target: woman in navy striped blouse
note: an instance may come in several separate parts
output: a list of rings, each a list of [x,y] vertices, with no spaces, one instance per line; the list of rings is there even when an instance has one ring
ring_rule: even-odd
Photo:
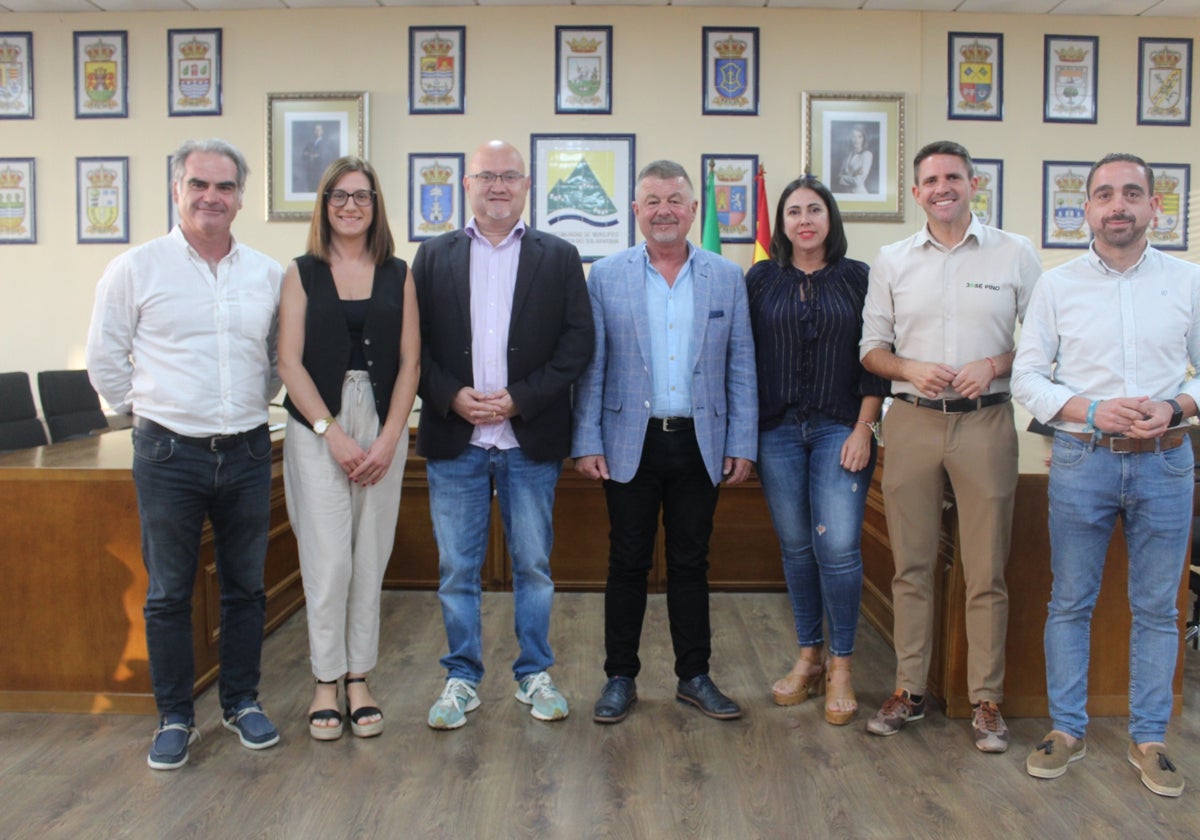
[[[858,711],[850,674],[862,583],[861,533],[866,497],[875,463],[874,425],[891,384],[863,370],[858,354],[869,266],[846,257],[847,241],[839,209],[828,187],[809,175],[787,184],[778,203],[769,259],[755,264],[746,276],[756,349],[760,413],[758,470],[781,547],[783,565],[801,653],[792,670],[773,685],[773,698],[778,705],[795,705],[827,689],[825,717],[832,724],[847,724]],[[827,620],[830,636],[826,660],[823,619]]]

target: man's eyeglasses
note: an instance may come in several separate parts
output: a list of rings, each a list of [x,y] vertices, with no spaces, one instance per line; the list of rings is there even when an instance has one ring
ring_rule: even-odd
[[[329,204],[335,207],[341,207],[347,204],[348,200],[352,197],[357,206],[368,206],[372,204],[376,193],[371,190],[358,190],[351,193],[340,189],[335,189],[325,194]]]
[[[526,179],[526,175],[522,173],[514,171],[510,171],[502,173],[495,173],[488,171],[484,171],[467,176],[474,179],[479,183],[485,185],[492,185],[498,180],[502,181],[507,186],[515,186]]]

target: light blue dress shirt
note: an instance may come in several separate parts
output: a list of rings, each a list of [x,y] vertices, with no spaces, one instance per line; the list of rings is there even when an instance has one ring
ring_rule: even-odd
[[[651,369],[653,394],[652,415],[656,417],[692,417],[691,384],[691,342],[694,318],[693,247],[689,244],[689,255],[672,285],[668,286],[666,280],[650,263],[648,252],[644,252],[646,269],[646,294],[651,343]]]

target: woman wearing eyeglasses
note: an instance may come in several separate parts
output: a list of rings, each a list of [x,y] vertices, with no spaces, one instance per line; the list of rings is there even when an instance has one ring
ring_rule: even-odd
[[[394,540],[408,440],[408,420],[418,383],[420,344],[417,305],[411,271],[403,260],[397,259],[376,174],[370,163],[354,156],[334,160],[322,177],[308,235],[307,253],[291,262],[285,274],[279,312],[279,371],[288,392],[284,403],[289,413],[284,452],[284,473],[288,513],[297,539],[306,600],[312,668],[317,683],[309,710],[310,735],[320,741],[340,738],[345,724],[338,705],[338,679],[345,676],[346,708],[354,735],[367,738],[381,733],[384,719],[365,681],[377,662],[381,584]]]

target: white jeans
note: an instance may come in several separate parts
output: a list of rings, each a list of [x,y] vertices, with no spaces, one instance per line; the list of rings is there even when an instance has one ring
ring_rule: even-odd
[[[394,541],[408,442],[408,429],[401,435],[391,466],[382,481],[367,488],[351,481],[330,453],[325,439],[289,416],[284,448],[284,476],[288,514],[297,539],[306,603],[312,667],[316,679],[333,680],[349,672],[364,673],[374,669],[378,658],[379,612],[381,585]],[[344,380],[338,424],[366,450],[376,439],[380,426],[367,372],[349,371]]]

